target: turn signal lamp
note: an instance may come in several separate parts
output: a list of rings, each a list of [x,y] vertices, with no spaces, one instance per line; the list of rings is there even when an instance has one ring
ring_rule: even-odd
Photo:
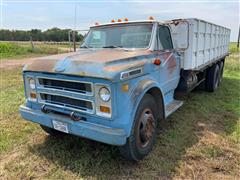
[[[153,63],[153,64],[158,65],[162,64],[161,63],[161,60],[158,58],[156,58]]]
[[[151,16],[150,15],[149,20],[153,20],[155,19]]]
[[[124,92],[128,92],[129,88],[129,85],[127,84],[123,84],[121,88],[122,91]]]
[[[106,106],[100,106],[100,110],[101,112],[110,114],[110,108]]]
[[[32,99],[36,99],[36,93],[32,92],[30,92],[30,98]]]

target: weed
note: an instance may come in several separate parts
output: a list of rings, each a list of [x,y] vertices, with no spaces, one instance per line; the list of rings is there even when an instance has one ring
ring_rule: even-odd
[[[2,70],[1,96],[0,141],[0,178],[19,179],[29,179],[33,178],[48,179],[79,179],[83,178],[92,179],[158,179],[169,179],[173,178],[180,179],[219,179],[217,178],[239,179],[240,159],[239,145],[240,133],[240,116],[239,101],[240,93],[239,89],[240,80],[239,69],[240,65],[238,53],[234,53],[226,59],[225,64],[224,78],[218,90],[213,93],[209,93],[201,91],[194,91],[187,96],[183,97],[184,105],[167,120],[160,122],[156,146],[152,152],[142,161],[136,164],[126,161],[121,158],[117,148],[115,147],[73,136],[51,137],[45,134],[38,125],[21,119],[18,112],[18,106],[24,102],[22,75],[20,69]]]
[[[4,42],[0,42],[0,46],[1,58],[5,59],[6,58],[16,58],[20,59],[22,58],[35,56],[52,54],[56,54],[65,52],[67,51],[62,49],[64,48],[57,48],[59,47],[54,45],[40,44],[35,45],[32,47],[29,42],[27,45],[26,43],[22,44],[20,43]]]

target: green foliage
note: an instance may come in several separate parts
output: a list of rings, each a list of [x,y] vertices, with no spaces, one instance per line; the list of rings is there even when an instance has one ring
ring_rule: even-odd
[[[24,47],[17,44],[11,43],[0,42],[0,48],[1,58],[13,57],[19,55],[23,55],[31,52],[31,49],[28,47]]]
[[[240,47],[237,47],[237,43],[233,42],[231,44],[230,42],[229,50],[231,53],[240,52]]]
[[[59,50],[57,46],[44,44],[39,44],[35,45],[32,47],[30,43],[16,43],[4,42],[0,42],[0,54],[1,58],[12,58],[30,57],[36,55],[41,55],[56,54],[64,52],[66,52],[62,50]]]
[[[25,41],[30,40],[30,35],[27,31],[17,30],[11,30],[13,31],[3,29],[1,30],[0,31],[0,40],[7,41]]]
[[[0,30],[0,40],[5,41],[27,41],[31,40],[36,41],[52,41],[57,42],[68,41],[69,39],[69,33],[70,29],[65,29],[54,28],[43,31],[42,31],[38,29],[33,29],[29,31],[17,30],[12,30],[12,31],[4,29]],[[77,34],[76,37],[76,41],[82,41],[83,37],[81,34]]]

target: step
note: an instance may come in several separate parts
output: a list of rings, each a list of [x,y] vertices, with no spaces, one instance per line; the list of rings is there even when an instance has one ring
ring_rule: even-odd
[[[173,100],[173,101],[166,105],[165,108],[165,116],[166,118],[174,112],[183,105],[183,101],[175,100]]]

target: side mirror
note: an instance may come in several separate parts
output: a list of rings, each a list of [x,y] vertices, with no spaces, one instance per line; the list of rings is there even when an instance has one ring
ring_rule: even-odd
[[[176,22],[170,24],[170,25],[172,32],[172,38],[174,46],[175,49],[181,51],[182,51],[186,50],[189,46],[189,23],[187,21],[181,20]]]

